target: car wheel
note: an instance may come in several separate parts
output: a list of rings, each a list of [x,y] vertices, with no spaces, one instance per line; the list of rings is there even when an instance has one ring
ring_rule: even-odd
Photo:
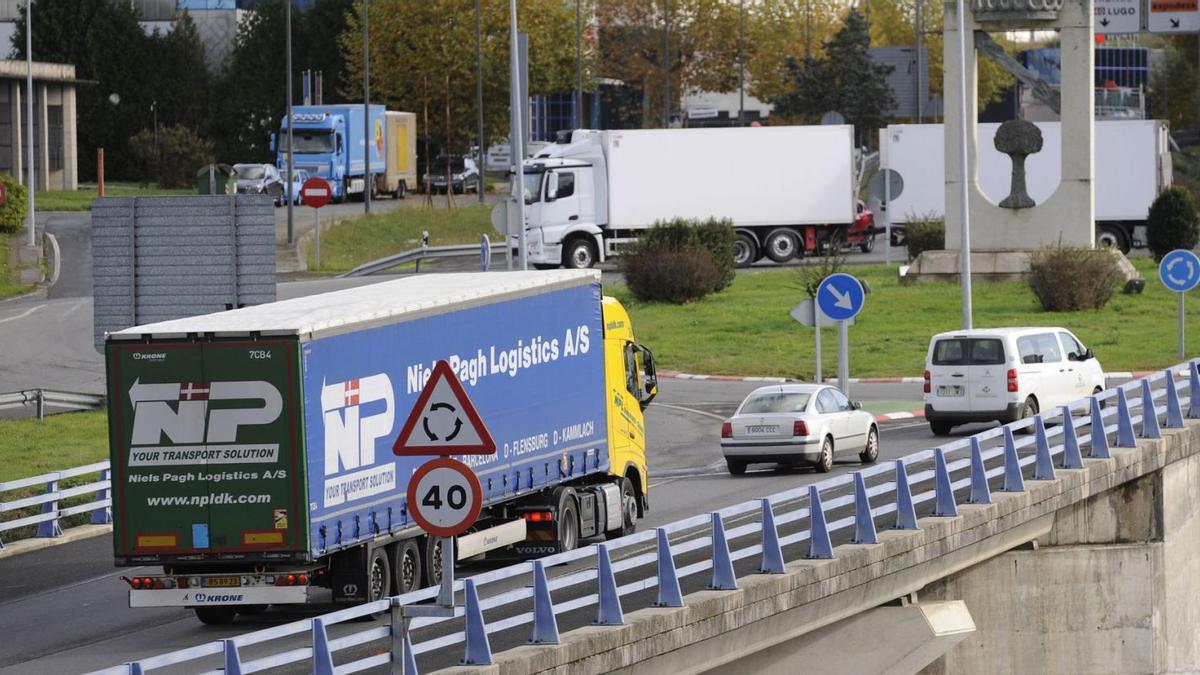
[[[420,551],[414,538],[396,543],[395,545],[392,566],[394,580],[393,585],[395,594],[403,594],[420,588],[422,577],[422,563]]]
[[[227,625],[232,623],[237,613],[237,608],[233,606],[210,606],[206,607],[194,607],[195,616],[203,623],[207,625]]]
[[[1023,404],[1019,415],[1018,420],[1022,420],[1036,416],[1040,410],[1038,402],[1033,396],[1029,396]],[[1031,434],[1034,432],[1034,425],[1029,425],[1020,431],[1020,433]]]
[[[764,244],[767,256],[776,263],[785,263],[796,257],[799,246],[799,237],[792,231],[783,227],[770,231],[766,237]]]
[[[826,436],[822,444],[819,458],[815,466],[816,471],[820,473],[828,473],[832,468],[833,464],[834,446],[832,437]]]
[[[758,247],[752,236],[744,232],[738,232],[735,239],[734,248],[734,265],[741,268],[748,267],[759,258],[759,252]]]
[[[563,266],[569,269],[589,269],[596,263],[598,257],[594,242],[587,238],[576,237],[567,241],[563,248]]]
[[[863,451],[859,454],[860,459],[863,464],[872,464],[878,459],[879,445],[878,429],[873,425],[868,432],[866,446]]]
[[[864,253],[870,253],[874,250],[876,235],[872,233],[867,235],[866,236],[863,242],[860,246],[860,250]]]
[[[929,425],[932,432],[935,436],[949,436],[954,425],[947,422],[938,422],[930,421]]]
[[[731,475],[744,475],[747,469],[747,462],[738,460],[728,459],[727,457],[726,462],[728,470]]]

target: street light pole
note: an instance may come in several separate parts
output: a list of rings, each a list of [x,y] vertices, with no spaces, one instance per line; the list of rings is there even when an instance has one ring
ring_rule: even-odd
[[[371,189],[374,179],[372,171],[371,152],[373,145],[370,131],[371,127],[369,95],[369,15],[368,0],[363,0],[363,46],[364,50],[363,105],[364,122],[363,127],[364,178],[363,191],[364,213],[370,214]]]
[[[582,117],[583,91],[581,32],[581,0],[576,0],[576,79],[575,102],[572,118],[572,126],[574,130],[580,128],[580,121]]]
[[[520,54],[518,35],[516,0],[510,0],[510,88],[511,92],[510,133],[510,155],[513,162],[515,173],[513,197],[517,200],[517,222],[509,224],[508,230],[517,229],[518,241],[519,266],[522,271],[528,270],[526,232],[526,206],[524,196],[523,167],[524,153],[524,121],[526,101],[525,86],[521,79]]]
[[[965,25],[966,0],[959,0],[957,10],[959,77],[960,134],[959,138],[961,231],[961,252],[962,329],[967,331],[973,327],[970,253],[970,222],[968,180],[969,173],[968,162],[968,124],[972,123],[972,115],[968,114],[967,82],[974,79],[968,77],[966,70],[966,48]]]
[[[744,43],[744,0],[739,0],[739,103],[738,126],[744,126],[744,95],[745,91],[744,82],[745,66]]]
[[[477,62],[476,66],[477,76],[476,84],[477,122],[477,168],[479,172],[479,180],[477,194],[479,203],[483,204],[485,200],[483,185],[485,144],[484,131],[482,71],[481,48],[481,0],[476,0],[475,5],[476,58]]]
[[[33,86],[32,69],[32,42],[31,38],[32,30],[32,0],[26,0],[26,45],[27,67],[27,112],[28,146],[27,150],[28,164],[27,194],[28,226],[28,246],[32,247],[36,245],[35,232],[35,192],[36,188],[34,164]]]
[[[155,175],[156,181],[161,181],[161,165],[159,145],[159,139],[157,117],[157,104],[156,100],[152,100],[151,110],[153,117],[154,142],[155,164]]]
[[[291,21],[292,9],[291,0],[286,0],[285,5],[285,49],[286,73],[285,77],[286,99],[285,113],[287,126],[286,149],[286,183],[289,187],[289,198],[293,183],[293,125],[292,98],[293,87],[292,78],[292,60]],[[287,218],[287,243],[290,245],[294,243],[293,198],[286,200]]]
[[[663,107],[662,120],[663,128],[669,128],[670,88],[670,71],[669,46],[670,0],[664,0],[663,35],[664,40],[663,55]]]

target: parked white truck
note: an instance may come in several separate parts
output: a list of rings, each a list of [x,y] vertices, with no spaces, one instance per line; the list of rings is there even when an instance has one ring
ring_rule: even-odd
[[[1117,247],[1127,254],[1131,248],[1145,246],[1144,226],[1150,206],[1158,194],[1172,183],[1172,169],[1167,122],[1155,120],[1096,121],[1094,134],[1095,198],[1096,241],[1098,245]],[[943,126],[939,124],[901,124],[880,130],[881,165],[899,172],[904,182],[902,195],[893,198],[890,210],[894,229],[902,228],[909,220],[930,216],[939,218],[944,215],[945,203]],[[1043,135],[1043,151],[1028,156],[1026,163],[1028,193],[1039,204],[1052,196],[1061,180],[1061,125],[1057,122],[1036,122]],[[993,139],[999,124],[979,124],[977,175],[981,191],[996,204],[1009,193],[1011,179],[1011,159],[995,149]]]
[[[766,255],[780,263],[819,245],[832,234],[842,235],[842,242],[867,248],[873,241],[868,215],[857,202],[852,127],[843,125],[603,131],[575,130],[568,143],[551,145],[524,162],[522,181],[526,204],[528,262],[540,267],[585,268],[605,259],[656,222],[676,218],[730,218],[737,231],[735,258],[738,265],[747,265]],[[510,232],[512,246],[518,245],[516,232]]]

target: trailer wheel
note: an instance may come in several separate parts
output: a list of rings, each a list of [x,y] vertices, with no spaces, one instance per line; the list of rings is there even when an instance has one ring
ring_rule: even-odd
[[[1099,226],[1096,237],[1096,243],[1098,247],[1107,248],[1114,248],[1118,249],[1125,254],[1129,253],[1131,245],[1127,237],[1120,227],[1109,224]]]
[[[232,623],[237,614],[237,608],[234,606],[210,606],[206,607],[194,607],[195,614],[200,621],[207,625],[227,625]]]
[[[748,267],[759,258],[759,252],[757,244],[752,236],[745,232],[737,232],[734,245],[734,260],[735,266],[741,268]]]
[[[422,558],[421,553],[414,539],[410,539],[390,545],[392,549],[393,591],[398,595],[407,593],[421,587],[422,579]]]
[[[442,576],[441,543],[439,538],[427,535],[421,548],[423,555],[423,572],[424,586],[434,586],[440,584]]]
[[[367,580],[367,601],[372,602],[382,599],[388,596],[391,590],[391,566],[385,547],[377,547],[368,555]]]
[[[406,181],[400,180],[393,196],[397,199],[405,199],[407,191]]]
[[[778,228],[768,233],[765,239],[764,246],[768,257],[776,263],[785,263],[794,258],[800,248],[800,242],[798,237],[792,230],[784,228]]]

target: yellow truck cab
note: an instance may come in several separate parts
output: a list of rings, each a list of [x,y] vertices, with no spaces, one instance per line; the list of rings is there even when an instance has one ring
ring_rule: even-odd
[[[643,516],[647,505],[647,490],[646,435],[644,411],[657,394],[657,381],[653,356],[649,350],[636,342],[627,310],[614,298],[605,295],[602,300],[604,329],[605,380],[608,397],[607,420],[609,432],[610,473],[615,477],[627,478],[634,494],[638,517]],[[623,488],[623,510],[628,508]],[[624,512],[626,523],[633,513]]]

